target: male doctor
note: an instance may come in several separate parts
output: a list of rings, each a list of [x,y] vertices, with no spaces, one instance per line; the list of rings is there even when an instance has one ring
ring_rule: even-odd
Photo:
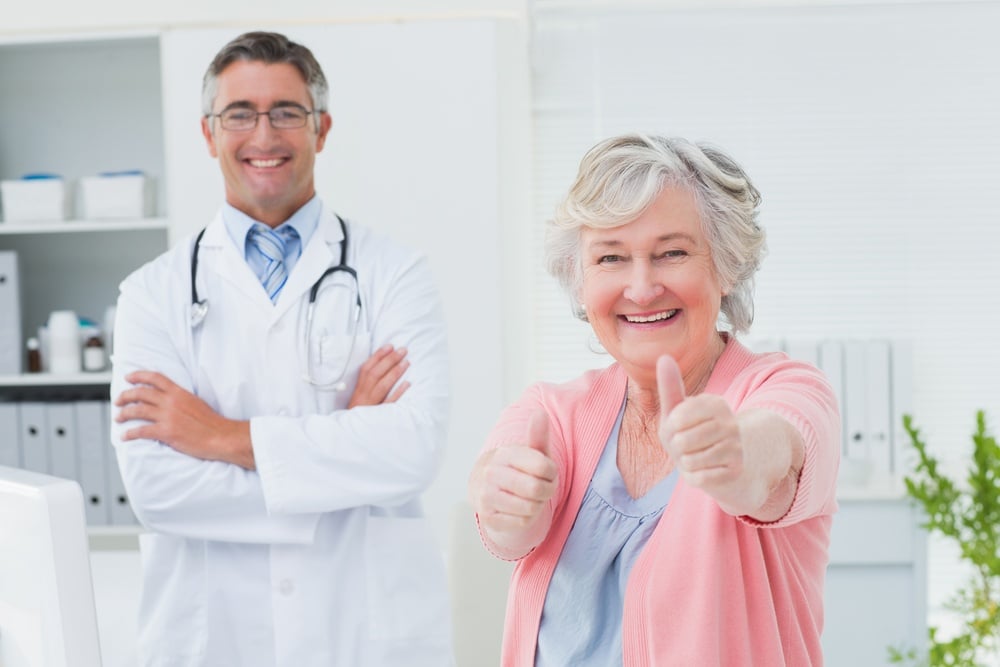
[[[445,329],[438,295],[424,259],[351,221],[343,221],[315,195],[313,169],[330,127],[325,76],[310,51],[276,33],[247,33],[224,46],[204,76],[202,129],[210,154],[218,159],[225,181],[226,202],[198,240],[192,236],[124,280],[117,307],[112,393],[118,410],[112,436],[131,505],[148,532],[140,537],[144,576],[139,619],[140,663],[146,666],[331,667],[428,666],[451,665],[448,601],[443,563],[422,512],[419,496],[431,483],[443,454],[449,398]],[[313,290],[313,321],[306,321]]]

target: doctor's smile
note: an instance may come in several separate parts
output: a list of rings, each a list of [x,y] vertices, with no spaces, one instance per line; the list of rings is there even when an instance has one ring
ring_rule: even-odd
[[[268,169],[280,166],[286,162],[288,158],[264,159],[257,159],[251,158],[246,160],[251,166],[260,169]]]

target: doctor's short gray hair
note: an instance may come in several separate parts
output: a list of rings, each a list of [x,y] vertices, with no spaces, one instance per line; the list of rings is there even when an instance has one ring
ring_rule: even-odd
[[[260,62],[268,64],[286,63],[295,67],[302,76],[309,89],[314,111],[327,111],[329,91],[327,81],[321,67],[310,50],[306,47],[290,40],[280,33],[268,32],[247,32],[233,39],[220,50],[209,66],[203,78],[202,99],[202,111],[205,116],[211,115],[218,90],[218,77],[228,66],[237,61]]]
[[[759,193],[738,163],[722,151],[707,144],[696,144],[683,139],[641,134],[628,134],[604,140],[589,150],[582,160],[576,179],[547,225],[545,247],[547,269],[568,292],[576,317],[587,320],[579,299],[582,286],[581,232],[585,228],[614,228],[627,224],[641,215],[667,186],[687,188],[693,195],[699,210],[704,232],[710,245],[714,267],[724,292],[721,303],[721,313],[733,334],[748,330],[753,320],[753,278],[766,251],[765,233],[758,223]]]

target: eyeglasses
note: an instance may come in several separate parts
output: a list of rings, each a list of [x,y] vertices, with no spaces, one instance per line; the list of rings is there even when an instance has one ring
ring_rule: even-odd
[[[258,112],[248,108],[240,107],[228,108],[217,114],[207,114],[209,118],[215,117],[219,118],[221,127],[226,130],[233,131],[246,131],[253,130],[257,125],[259,117],[263,115],[268,117],[272,128],[277,129],[296,129],[304,127],[309,116],[316,113],[322,113],[318,110],[310,110],[298,105],[289,104],[274,107],[264,112]]]

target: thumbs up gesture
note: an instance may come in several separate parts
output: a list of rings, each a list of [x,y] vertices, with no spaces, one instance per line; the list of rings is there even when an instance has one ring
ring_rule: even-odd
[[[540,410],[531,416],[523,441],[506,444],[484,452],[474,465],[469,484],[470,499],[483,528],[505,555],[520,557],[540,542],[548,528],[547,519],[552,518],[545,513],[547,501],[556,493],[558,470],[550,452],[548,416],[544,411]]]
[[[721,396],[706,394],[687,397],[679,368],[670,356],[664,355],[658,361],[656,371],[660,408],[659,438],[673,463],[687,484],[702,489],[717,501],[724,511],[745,506],[744,449],[737,417],[728,404]]]

